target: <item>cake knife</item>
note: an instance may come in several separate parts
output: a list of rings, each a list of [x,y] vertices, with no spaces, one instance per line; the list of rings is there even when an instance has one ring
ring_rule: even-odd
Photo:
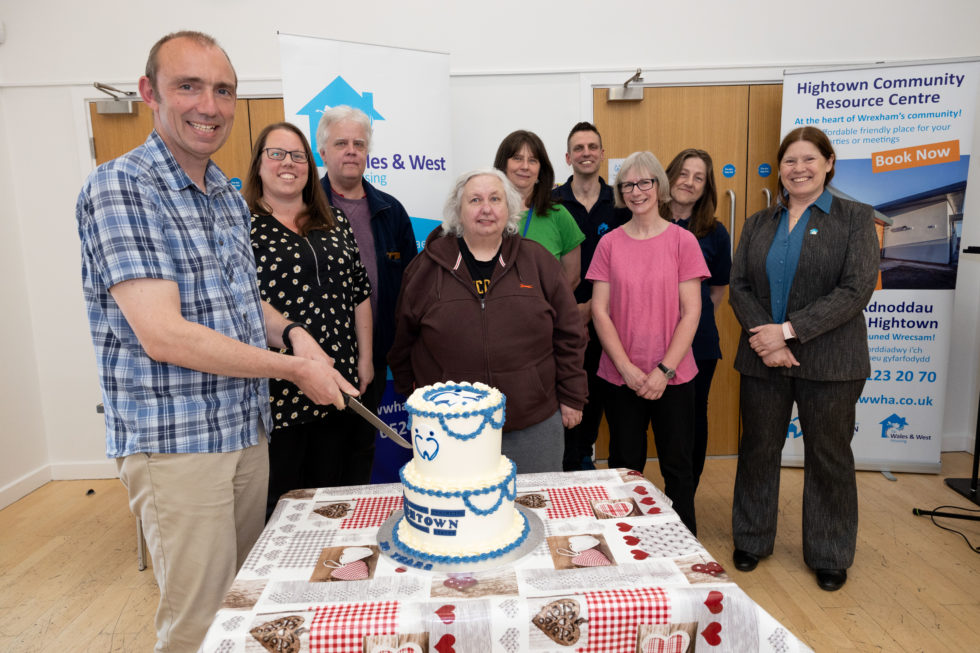
[[[412,445],[404,438],[356,399],[346,393],[342,393],[345,400],[345,405],[353,410],[364,419],[380,430],[381,433],[403,448],[411,449]]]

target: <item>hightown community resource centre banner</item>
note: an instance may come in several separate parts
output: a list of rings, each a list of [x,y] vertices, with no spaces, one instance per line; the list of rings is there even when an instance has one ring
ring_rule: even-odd
[[[785,74],[783,89],[782,134],[805,124],[819,127],[832,139],[837,158],[830,191],[874,206],[881,242],[880,284],[865,310],[872,370],[857,407],[857,422],[852,447],[858,469],[939,472],[953,299],[963,223],[965,191],[973,139],[980,61],[933,63]],[[799,425],[794,417],[783,452],[783,464],[799,465],[804,454]]]
[[[452,183],[449,171],[451,149],[450,128],[449,54],[380,46],[294,35],[279,34],[285,118],[302,129],[309,137],[321,177],[325,172],[316,139],[317,126],[324,109],[344,105],[360,109],[372,119],[373,135],[364,178],[381,191],[391,194],[401,202],[411,217],[418,247],[422,247],[430,231],[441,223],[442,206]],[[375,482],[397,482],[397,471],[412,454],[378,435],[373,478]],[[388,385],[378,414],[381,418],[407,437],[407,419],[402,398],[394,394],[389,372]]]

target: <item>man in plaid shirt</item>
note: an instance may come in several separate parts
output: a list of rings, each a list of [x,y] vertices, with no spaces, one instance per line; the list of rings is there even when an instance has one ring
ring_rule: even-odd
[[[356,395],[312,337],[259,299],[245,202],[210,158],[226,141],[234,119],[237,77],[227,55],[211,37],[194,31],[165,35],[151,50],[138,90],[154,117],[154,128],[144,145],[96,169],[83,187],[75,210],[81,242],[83,289],[95,348],[106,415],[107,455],[115,458],[134,513],[142,522],[161,596],[156,616],[157,651],[194,651],[199,646],[224,595],[262,529],[268,480],[267,433],[272,430],[267,377],[289,379],[317,403],[344,407],[340,390]],[[292,347],[294,357],[270,351],[267,347]]]

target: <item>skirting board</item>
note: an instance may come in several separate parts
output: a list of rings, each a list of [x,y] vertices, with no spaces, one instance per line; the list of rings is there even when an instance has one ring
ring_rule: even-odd
[[[69,463],[45,465],[0,488],[0,510],[8,506],[49,482],[53,480],[76,480],[114,478],[118,477],[115,460],[106,459],[87,463]]]
[[[863,461],[855,461],[855,467],[857,471],[885,471],[905,473],[928,473],[939,474],[942,470],[941,462],[934,463],[910,461],[874,460],[865,460]],[[785,467],[803,467],[803,456],[782,456],[781,465]]]
[[[0,509],[5,508],[20,499],[52,480],[51,473],[51,469],[49,465],[45,465],[0,488]]]

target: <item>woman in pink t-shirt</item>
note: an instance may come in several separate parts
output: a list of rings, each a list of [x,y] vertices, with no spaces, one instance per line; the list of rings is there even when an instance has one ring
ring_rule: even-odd
[[[701,310],[700,283],[710,275],[696,238],[689,232],[660,217],[659,202],[670,200],[668,180],[661,164],[651,152],[635,152],[624,161],[614,185],[616,204],[628,208],[632,214],[630,221],[601,238],[586,278],[593,281],[592,315],[603,349],[597,375],[610,384],[606,414],[610,431],[609,466],[643,470],[647,453],[647,426],[652,425],[666,493],[686,526],[696,535],[692,457],[694,429],[694,380],[697,370],[691,349]]]

